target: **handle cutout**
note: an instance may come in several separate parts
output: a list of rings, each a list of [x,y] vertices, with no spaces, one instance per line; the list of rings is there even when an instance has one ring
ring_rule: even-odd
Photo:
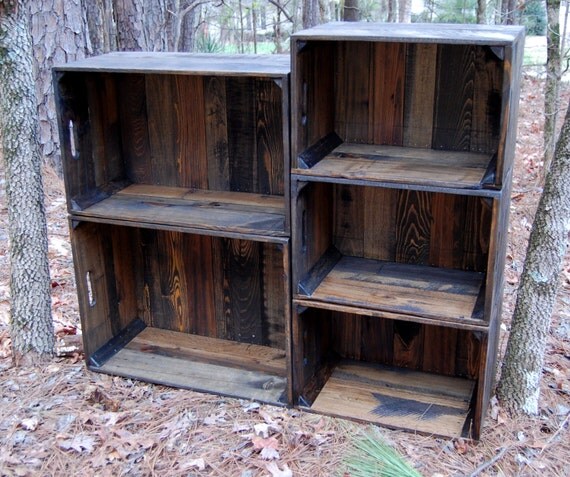
[[[96,304],[96,300],[93,288],[91,276],[91,272],[89,271],[88,271],[85,276],[87,289],[88,301],[90,307],[94,307]]]
[[[73,120],[70,119],[68,125],[69,134],[70,142],[70,148],[71,156],[76,160],[78,160],[80,155],[77,146],[79,142],[78,140],[77,131],[74,124]]]

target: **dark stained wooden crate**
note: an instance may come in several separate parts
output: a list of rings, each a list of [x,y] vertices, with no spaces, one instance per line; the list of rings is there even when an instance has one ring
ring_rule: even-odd
[[[292,132],[293,392],[296,403],[319,412],[428,433],[479,438],[494,379],[503,286],[503,273],[524,30],[519,27],[463,26],[459,25],[334,23],[296,33],[292,38]]]
[[[289,57],[280,56],[231,56],[141,53],[113,53],[55,68],[54,75],[65,178],[86,356],[90,369],[148,381],[280,404],[291,403],[289,209]]]

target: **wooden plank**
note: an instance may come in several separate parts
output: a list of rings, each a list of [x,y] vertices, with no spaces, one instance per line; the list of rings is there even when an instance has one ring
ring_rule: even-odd
[[[451,328],[435,326],[424,326],[424,333],[422,370],[427,372],[441,374],[449,376],[457,376],[456,365],[456,360],[458,341],[460,334],[459,330]]]
[[[286,273],[283,262],[284,250],[287,246],[267,243],[261,246],[262,258],[262,301],[263,305],[262,318],[262,344],[276,348],[285,349],[286,345],[286,328],[289,317],[286,313],[286,302],[289,298],[287,294],[287,288],[284,282]]]
[[[343,42],[337,44],[336,82],[334,99],[335,103],[335,131],[345,142],[368,143],[372,142],[372,121],[370,121],[369,100],[371,93],[371,81],[375,80],[371,76],[371,44],[359,42]]]
[[[474,309],[484,277],[481,273],[456,270],[452,270],[350,257],[343,257],[329,274],[322,281],[310,298],[315,301],[336,303],[366,309],[373,309],[438,319],[445,318],[458,321],[472,318]]]
[[[283,195],[285,191],[284,186],[284,158],[282,94],[282,89],[271,79],[257,79],[255,83],[256,133],[256,153],[258,185],[256,189],[258,193],[274,195]]]
[[[396,257],[396,227],[394,218],[397,214],[398,191],[391,189],[372,187],[366,187],[364,190],[364,217],[365,227],[364,232],[363,257],[380,260],[395,261]]]
[[[222,262],[224,267],[223,272],[224,316],[227,320],[226,327],[228,338],[243,343],[261,344],[263,337],[262,323],[261,278],[260,250],[261,244],[252,241],[233,239],[224,241],[223,255]]]
[[[333,193],[334,208],[333,211],[334,224],[333,235],[334,244],[343,255],[350,255],[363,256],[364,250],[364,237],[367,226],[364,222],[364,216],[365,208],[363,208],[365,188],[340,184],[334,186]]]
[[[255,96],[256,96],[256,82],[248,78],[228,78],[226,83],[227,87],[227,97],[229,102],[227,106],[228,144],[230,163],[230,187],[231,191],[248,192],[258,192],[258,171],[254,161],[257,155]]]
[[[163,295],[161,287],[161,276],[162,270],[160,252],[161,254],[161,246],[159,235],[167,232],[145,229],[140,228],[140,233],[141,247],[144,251],[143,256],[143,314],[142,318],[147,326],[155,326],[168,328],[170,326],[172,313],[167,299]]]
[[[78,215],[105,220],[116,220],[125,223],[164,225],[187,227],[205,230],[214,230],[243,233],[265,234],[271,236],[285,236],[284,202],[276,197],[253,194],[239,194],[221,191],[208,191],[138,185],[132,185],[114,195],[97,203],[84,211],[78,212]]]
[[[284,352],[261,347],[257,347],[185,334],[146,328],[130,343],[102,366],[94,370],[166,385],[185,388],[248,399],[253,399],[274,404],[284,403],[286,385]]]
[[[229,340],[218,339],[192,334],[182,333],[174,331],[148,327],[138,335],[126,347],[144,353],[154,353],[161,352],[164,356],[168,356],[186,359],[190,362],[201,362],[234,368],[240,368],[272,374],[282,377],[286,377],[286,355],[284,349],[250,344],[244,344]]]
[[[107,269],[108,260],[106,260],[103,244],[108,242],[109,237],[105,233],[106,227],[88,223],[81,223],[75,228],[71,230],[71,237],[82,328],[85,354],[87,359],[99,348],[113,337],[113,328],[111,306],[108,295],[113,286],[109,282],[112,278]]]
[[[504,62],[497,55],[498,51],[487,47],[478,47],[475,51],[475,69],[473,103],[473,128],[471,144],[471,151],[492,154],[497,153],[500,136],[502,119],[502,106]],[[500,55],[504,56],[504,51],[501,51]]]
[[[191,75],[195,74],[204,75],[235,76],[266,76],[279,78],[288,74],[290,70],[290,55],[269,55],[235,54],[228,55],[216,54],[197,54],[177,52],[112,52],[58,66],[56,71],[104,71],[118,73],[143,73],[172,74],[176,73]]]
[[[332,333],[333,339],[331,343],[335,352],[339,354],[342,358],[353,359],[359,360],[363,351],[362,344],[362,317],[357,315],[336,312],[332,312],[331,317]]]
[[[147,108],[149,135],[151,175],[151,185],[178,186],[179,172],[177,161],[177,122],[176,83],[176,77],[169,75],[145,75],[146,86]]]
[[[296,41],[306,40],[315,41],[324,40],[347,41],[402,42],[410,43],[415,42],[454,44],[507,45],[520,40],[524,37],[524,28],[515,26],[493,25],[473,25],[414,23],[410,24],[366,22],[332,22],[296,32],[292,37]]]
[[[174,98],[176,127],[174,131],[176,140],[175,156],[170,159],[176,161],[178,172],[178,179],[166,185],[208,189],[208,163],[205,120],[206,116],[203,77],[178,75],[175,78],[175,94]],[[170,156],[162,157],[162,161],[168,160]]]
[[[213,76],[203,78],[204,84],[205,120],[206,136],[206,142],[208,161],[208,189],[230,191],[229,163],[227,111],[226,79]]]
[[[149,128],[147,112],[146,89],[146,80],[144,75],[132,74],[124,74],[117,77],[120,97],[119,108],[122,145],[122,151],[125,163],[126,174],[134,183],[153,183],[153,173],[151,159]]]
[[[386,43],[380,42],[374,44],[373,59],[373,79],[370,84],[374,86],[371,96],[373,106],[370,117],[370,121],[373,128],[373,143],[382,144],[397,146],[401,146],[403,142],[404,85],[405,81],[405,63],[406,45],[402,43]]]
[[[180,331],[186,331],[203,336],[218,337],[217,319],[215,302],[214,275],[219,271],[214,269],[213,248],[213,242],[221,240],[213,237],[195,234],[184,234],[180,246],[180,253],[183,264],[184,284],[185,282],[184,297],[189,313],[184,319],[184,328]]]
[[[406,67],[404,123],[404,129],[403,146],[431,148],[432,142],[435,87],[436,81],[437,46],[432,44],[419,43],[408,45]]]
[[[471,151],[473,120],[473,105],[475,70],[475,47],[468,45],[438,45],[438,80],[436,94],[436,100],[433,149],[440,149],[460,151]]]
[[[446,151],[437,151],[414,148],[406,148],[371,145],[343,144],[310,169],[295,169],[293,173],[301,175],[347,179],[352,180],[364,180],[372,182],[391,182],[399,184],[415,185],[427,185],[445,188],[456,188],[479,189],[491,157],[487,155]]]
[[[315,411],[336,416],[374,422],[391,428],[412,430],[423,433],[454,437],[460,437],[469,411],[469,405],[475,382],[468,380],[366,364],[347,361],[342,361],[335,369],[331,377],[311,407]]]
[[[121,141],[117,87],[113,77],[108,74],[97,74],[95,75],[86,75],[85,79],[86,83],[89,108],[89,115],[93,161],[92,177],[95,188],[100,188],[104,190],[109,182],[122,180],[125,175],[121,151]]]
[[[397,211],[395,219],[396,235],[396,261],[401,263],[422,264],[429,264],[430,235],[432,220],[432,207],[431,200],[434,195],[427,192],[409,190],[411,191],[400,191],[398,198],[398,202]]]

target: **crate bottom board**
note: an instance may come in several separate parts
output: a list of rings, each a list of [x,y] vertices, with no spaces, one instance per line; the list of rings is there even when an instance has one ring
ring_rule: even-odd
[[[471,398],[475,387],[475,382],[467,379],[432,374],[347,360],[343,360],[337,366],[312,405],[310,409],[318,413],[376,423],[386,427],[449,437],[458,437],[464,434],[465,425],[469,415]]]
[[[287,388],[285,351],[262,346],[236,342],[147,327],[99,366],[90,365],[90,370],[175,387],[276,404],[286,404]]]

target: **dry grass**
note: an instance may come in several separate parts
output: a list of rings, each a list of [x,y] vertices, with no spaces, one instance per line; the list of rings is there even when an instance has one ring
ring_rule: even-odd
[[[0,199],[0,475],[42,475],[91,476],[124,475],[301,476],[343,475],[346,471],[345,460],[352,450],[355,435],[366,430],[367,426],[293,410],[159,386],[88,372],[78,358],[55,359],[45,366],[18,369],[12,366],[7,325],[9,305],[6,211],[2,173]],[[516,476],[566,476],[570,475],[570,261],[567,256],[564,281],[553,322],[543,376],[540,415],[513,420],[504,415],[497,405],[492,406],[480,443],[444,439],[386,430],[381,431],[383,438],[394,446],[425,476]],[[536,184],[539,170],[542,123],[541,83],[527,76],[523,84],[506,277],[504,327],[500,345],[504,347],[533,214],[540,191]],[[73,332],[79,326],[62,184],[52,172],[47,169],[45,177],[49,224],[54,322],[58,333]]]

